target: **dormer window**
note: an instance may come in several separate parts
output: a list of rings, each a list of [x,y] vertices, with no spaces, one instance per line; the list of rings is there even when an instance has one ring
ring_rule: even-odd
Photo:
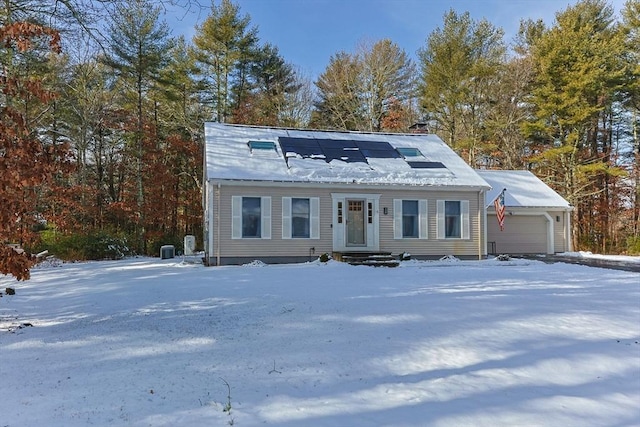
[[[401,156],[405,158],[410,157],[423,157],[423,155],[420,151],[419,149],[410,147],[398,147],[396,149]]]

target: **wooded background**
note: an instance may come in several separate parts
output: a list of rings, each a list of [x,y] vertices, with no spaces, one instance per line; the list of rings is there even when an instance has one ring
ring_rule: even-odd
[[[505,40],[502,29],[485,20],[474,20],[469,13],[450,10],[439,27],[427,35],[416,64],[393,40],[364,41],[352,51],[336,52],[315,82],[281,56],[277,47],[260,39],[258,26],[231,0],[214,1],[192,40],[173,36],[162,15],[173,0],[4,0],[0,10],[0,273],[28,279],[32,253],[47,249],[66,259],[115,258],[133,253],[158,255],[160,244],[174,244],[180,249],[184,234],[202,235],[202,190],[203,121],[304,128],[394,132],[408,132],[410,124],[421,123],[428,132],[436,133],[474,168],[530,169],[574,205],[572,237],[575,249],[606,253],[640,253],[640,150],[638,133],[640,97],[640,0],[628,0],[619,17],[604,0],[583,0],[558,12],[551,27],[540,21],[523,20],[515,40]],[[26,250],[23,254],[7,244],[14,244]]]

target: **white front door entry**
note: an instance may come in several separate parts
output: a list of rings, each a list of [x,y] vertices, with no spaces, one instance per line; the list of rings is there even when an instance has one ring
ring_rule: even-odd
[[[333,251],[379,251],[379,215],[378,208],[380,195],[332,193],[333,215],[332,225],[333,231]]]

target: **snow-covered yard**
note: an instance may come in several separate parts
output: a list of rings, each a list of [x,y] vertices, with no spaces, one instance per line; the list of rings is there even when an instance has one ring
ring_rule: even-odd
[[[640,274],[565,264],[546,264],[537,261],[407,262],[394,269],[351,266],[339,263],[205,268],[172,260],[141,258],[121,261],[70,264],[34,270],[28,283],[0,277],[0,290],[15,286],[17,295],[0,297],[0,427],[65,426],[382,426],[640,426]]]

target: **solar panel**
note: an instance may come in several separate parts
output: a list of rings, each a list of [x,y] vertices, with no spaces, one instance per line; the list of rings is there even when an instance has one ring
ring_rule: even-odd
[[[322,158],[328,163],[335,159],[347,162],[358,162],[367,163],[367,158],[400,158],[399,154],[389,143],[382,141],[362,141],[335,139],[322,139],[279,137],[279,142],[283,153],[295,153],[303,158]]]
[[[437,169],[446,168],[446,167],[442,162],[424,161],[420,162],[420,161],[415,162],[411,161],[407,161],[407,162],[411,168],[420,169]]]
[[[314,156],[319,156],[324,155],[316,139],[300,138],[279,137],[278,139],[283,153],[295,153],[304,158],[308,158]]]

